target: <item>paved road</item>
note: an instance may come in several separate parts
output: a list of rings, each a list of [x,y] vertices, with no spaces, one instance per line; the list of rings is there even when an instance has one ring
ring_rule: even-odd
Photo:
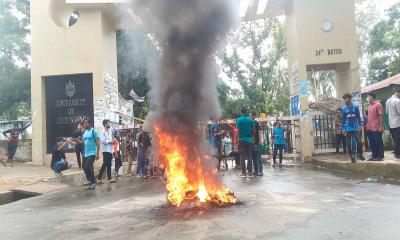
[[[151,181],[124,179],[117,184],[110,186],[104,185],[97,188],[95,192],[84,191],[79,188],[71,188],[39,197],[22,200],[11,204],[0,206],[0,227],[1,239],[150,239],[241,239],[291,239],[295,240],[356,239],[365,240],[374,239],[396,240],[400,239],[400,186],[381,183],[371,183],[310,168],[266,169],[264,178],[244,179],[239,178],[240,172],[230,171],[222,178],[235,192],[242,204],[225,208],[212,208],[189,210],[177,210],[166,205],[164,185],[156,180]]]

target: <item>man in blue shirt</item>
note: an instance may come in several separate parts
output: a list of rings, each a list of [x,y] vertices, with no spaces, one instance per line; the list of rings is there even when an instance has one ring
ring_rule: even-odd
[[[100,135],[98,131],[92,127],[90,119],[85,119],[83,123],[85,130],[82,141],[84,145],[84,151],[83,168],[86,176],[90,183],[89,187],[84,190],[94,190],[96,186],[96,178],[94,172],[94,166],[93,168],[94,161],[99,159],[100,145]]]
[[[245,160],[247,159],[247,169],[248,175],[251,179],[253,177],[252,168],[252,147],[254,131],[254,123],[252,119],[248,116],[246,107],[241,107],[241,117],[237,119],[236,124],[237,129],[238,127],[239,134],[238,132],[239,140],[239,147],[240,157],[242,172],[241,177],[246,179],[246,164]]]
[[[285,144],[285,129],[281,126],[281,122],[277,122],[275,127],[273,129],[273,139],[274,143],[273,160],[273,167],[277,166],[276,165],[276,159],[278,151],[279,151],[279,165],[281,168],[282,164],[283,155],[283,151]]]
[[[218,161],[217,170],[220,171],[220,166],[222,158],[222,137],[225,133],[225,131],[224,130],[220,131],[217,122],[214,120],[212,120],[212,123],[210,127],[210,140],[213,147],[216,152],[216,156]]]
[[[365,160],[362,154],[362,146],[360,134],[362,127],[362,123],[361,118],[360,111],[358,106],[353,104],[353,99],[352,95],[347,93],[343,97],[345,104],[342,108],[342,115],[343,131],[345,132],[346,140],[347,144],[349,144],[349,151],[351,158],[352,163],[356,162],[355,154],[357,149],[359,160]]]

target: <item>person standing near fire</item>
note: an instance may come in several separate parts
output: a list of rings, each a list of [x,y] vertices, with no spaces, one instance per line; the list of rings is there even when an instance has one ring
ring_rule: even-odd
[[[242,116],[238,118],[236,122],[236,126],[238,129],[239,143],[239,147],[241,166],[242,172],[241,177],[244,178],[248,177],[253,178],[252,165],[252,148],[254,132],[254,123],[252,119],[248,116],[248,112],[246,108],[242,107],[240,112]],[[247,169],[246,166],[246,159],[247,161]],[[246,168],[247,170],[247,176],[246,174]]]
[[[127,175],[127,177],[131,177],[132,175],[132,169],[133,161],[135,161],[136,157],[136,153],[134,143],[135,145],[135,142],[132,135],[129,135],[126,141],[127,156],[128,160]]]
[[[7,130],[1,133],[7,138],[8,138],[8,157],[6,162],[2,161],[4,162],[1,163],[5,166],[7,166],[7,163],[11,164],[8,166],[13,167],[13,162],[12,162],[18,147],[19,141],[19,137],[21,133],[22,132],[28,128],[31,124],[29,124],[21,128],[18,128],[18,125],[16,121],[13,125],[14,127],[11,129]]]
[[[225,133],[225,131],[224,130],[220,131],[219,128],[217,121],[213,119],[210,128],[210,139],[211,143],[214,148],[216,156],[218,162],[217,166],[217,170],[220,171],[220,166],[222,159],[222,138]]]
[[[260,135],[259,137],[260,126],[259,122],[256,119],[256,115],[255,111],[251,111],[249,117],[253,120],[254,124],[254,135],[252,147],[252,155],[254,167],[254,174],[257,176],[263,176],[263,169],[261,157],[260,148]]]

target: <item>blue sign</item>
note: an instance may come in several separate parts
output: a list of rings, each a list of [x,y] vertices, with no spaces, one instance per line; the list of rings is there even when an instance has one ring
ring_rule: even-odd
[[[299,102],[300,98],[299,100],[299,95],[297,95],[291,98],[291,115],[294,116],[298,116],[300,113]]]
[[[308,81],[306,80],[300,80],[300,96],[308,96]]]

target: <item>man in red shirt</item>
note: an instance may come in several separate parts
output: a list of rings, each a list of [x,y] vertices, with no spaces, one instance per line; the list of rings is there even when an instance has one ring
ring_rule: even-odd
[[[368,93],[368,98],[370,105],[368,108],[368,119],[366,129],[367,127],[367,133],[370,144],[370,147],[372,152],[372,156],[368,161],[382,161],[384,157],[384,149],[382,137],[383,131],[384,131],[383,122],[384,113],[383,108],[380,102],[376,100],[376,94],[373,92]]]

